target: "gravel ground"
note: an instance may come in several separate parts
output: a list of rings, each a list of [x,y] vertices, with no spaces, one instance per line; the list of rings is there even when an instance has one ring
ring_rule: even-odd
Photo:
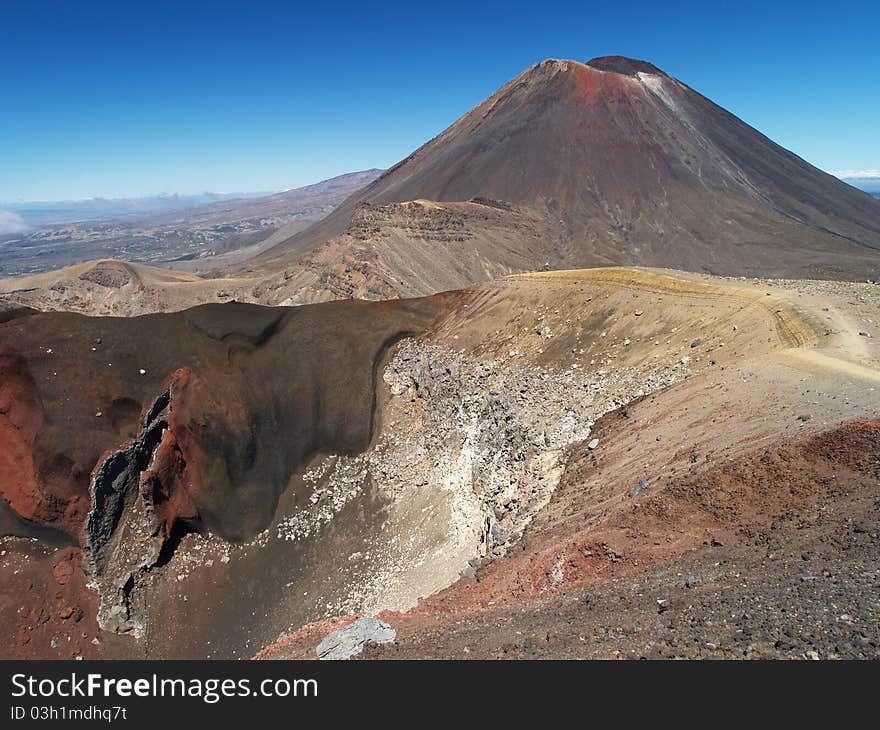
[[[791,659],[880,658],[880,489],[867,489],[814,514],[796,512],[737,546],[707,545],[666,566],[586,589],[527,603],[517,607],[482,613],[433,628],[426,627],[391,646],[369,648],[364,657],[380,658],[441,657],[468,658],[625,658],[629,659],[714,658],[787,658]]]

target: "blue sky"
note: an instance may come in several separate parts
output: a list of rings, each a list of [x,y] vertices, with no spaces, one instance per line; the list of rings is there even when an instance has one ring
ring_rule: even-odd
[[[880,3],[704,2],[478,2],[350,4],[330,3],[304,10],[292,2],[201,3],[191,2],[6,2],[0,14],[0,201],[137,196],[176,192],[277,190],[294,187],[348,171],[392,165],[526,67],[546,57],[588,58],[615,53],[648,59],[825,170],[880,169]]]

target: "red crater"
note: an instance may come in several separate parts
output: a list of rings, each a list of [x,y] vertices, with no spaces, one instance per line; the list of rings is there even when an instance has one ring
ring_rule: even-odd
[[[0,351],[0,491],[6,501],[18,515],[27,520],[51,521],[59,516],[49,514],[49,502],[41,492],[32,453],[35,439],[43,420],[43,410],[41,401],[25,360],[9,348],[5,348]]]

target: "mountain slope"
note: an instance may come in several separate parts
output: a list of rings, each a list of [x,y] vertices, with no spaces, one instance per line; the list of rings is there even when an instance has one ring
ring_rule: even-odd
[[[502,200],[542,217],[543,249],[532,261],[532,268],[636,263],[726,274],[863,278],[867,271],[876,271],[880,257],[880,207],[874,199],[806,163],[679,81],[646,62],[610,56],[585,63],[550,59],[530,68],[347,201],[323,221],[248,262],[249,270],[272,271],[295,265],[325,242],[346,232],[358,207],[424,199],[439,202],[467,201],[479,197]]]

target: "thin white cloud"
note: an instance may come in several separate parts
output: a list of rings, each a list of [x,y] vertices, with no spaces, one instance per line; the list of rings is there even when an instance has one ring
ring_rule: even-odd
[[[867,170],[848,170],[832,171],[831,174],[842,179],[880,179],[880,170],[874,169]]]
[[[18,215],[9,211],[0,210],[0,235],[5,235],[25,232],[29,228],[22,218]]]

